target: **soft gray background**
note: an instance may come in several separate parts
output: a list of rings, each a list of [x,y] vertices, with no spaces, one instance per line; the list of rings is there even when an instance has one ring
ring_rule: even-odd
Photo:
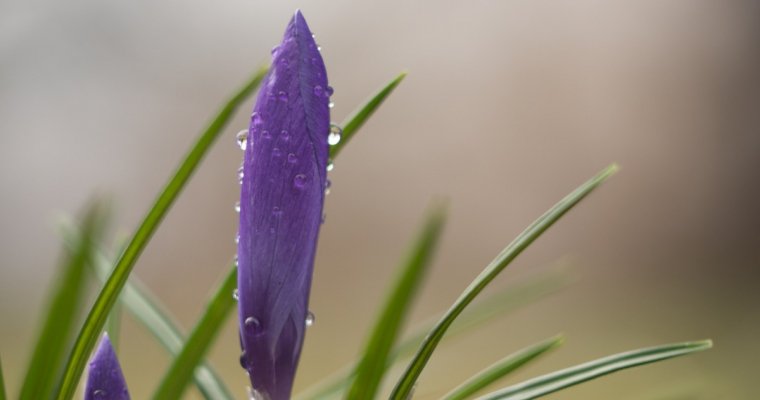
[[[112,195],[117,212],[115,238],[133,229],[182,155],[224,98],[269,56],[294,8],[302,8],[320,42],[335,92],[334,120],[339,121],[372,92],[403,69],[411,75],[337,161],[318,255],[312,301],[317,320],[308,337],[298,383],[301,388],[334,370],[356,355],[368,326],[431,196],[449,197],[451,218],[440,254],[414,314],[415,321],[446,307],[475,275],[518,232],[573,187],[612,161],[622,164],[622,172],[543,237],[494,283],[501,287],[566,256],[581,282],[468,337],[450,342],[432,361],[417,390],[418,399],[433,399],[470,374],[519,347],[563,331],[568,339],[565,347],[518,375],[526,377],[621,350],[673,341],[712,337],[717,347],[708,353],[616,375],[555,395],[556,399],[749,399],[757,392],[756,365],[760,353],[759,236],[760,116],[760,6],[752,0],[545,1],[541,0],[372,2],[332,1],[3,1],[0,10],[0,350],[10,392],[16,394],[60,247],[54,224],[60,214],[76,212],[93,193]],[[247,111],[241,111],[181,197],[134,270],[189,327],[234,252],[236,171],[242,153],[234,147],[234,133],[245,126]],[[138,324],[126,319],[122,361],[134,398],[146,398],[167,366],[166,356]],[[246,378],[237,364],[238,345],[232,318],[210,356],[241,398]]]

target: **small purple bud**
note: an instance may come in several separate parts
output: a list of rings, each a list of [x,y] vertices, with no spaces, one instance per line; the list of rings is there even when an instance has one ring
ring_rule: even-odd
[[[248,132],[249,142],[245,149],[242,176],[238,249],[238,296],[240,336],[242,349],[241,364],[249,373],[253,393],[265,400],[289,400],[309,316],[308,301],[318,235],[322,217],[329,151],[328,136],[330,132],[329,99],[326,95],[327,79],[324,63],[302,14],[298,10],[287,26],[282,43],[273,51],[270,71],[263,81],[253,112],[254,117]]]
[[[112,347],[108,336],[104,333],[98,347],[89,363],[89,368],[84,397],[84,400],[128,400],[130,399],[125,380],[115,353]]]

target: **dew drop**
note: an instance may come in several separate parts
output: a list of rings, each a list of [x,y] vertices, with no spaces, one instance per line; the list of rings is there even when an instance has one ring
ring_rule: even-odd
[[[270,140],[272,137],[271,133],[269,131],[265,130],[261,132],[261,134],[264,139]]]
[[[319,97],[323,96],[324,90],[320,85],[316,85],[313,90],[314,95]]]
[[[232,294],[232,298],[236,301],[240,300],[239,299],[239,293],[237,288],[233,290]]]
[[[331,101],[331,102],[328,103],[328,106],[330,109],[334,108],[335,104],[335,103]]]
[[[308,327],[312,326],[315,322],[315,315],[312,311],[308,311],[305,321],[305,325]]]
[[[327,86],[326,89],[326,97],[332,96],[334,92],[334,91],[333,87],[329,86]]]
[[[328,135],[328,143],[330,146],[334,146],[340,142],[342,133],[342,129],[336,124],[331,124],[330,127],[330,131]]]
[[[240,203],[241,202],[236,202],[234,206],[234,208],[235,212],[239,213],[241,208]]]
[[[107,397],[107,393],[105,390],[99,389],[97,389],[93,391],[93,398],[98,399],[106,399]]]
[[[278,99],[283,102],[287,102],[288,100],[288,94],[284,91],[279,91],[278,95]]]
[[[326,180],[324,193],[326,194],[324,195],[328,195],[330,194],[331,182],[329,179],[327,180]]]
[[[282,156],[282,150],[276,147],[272,149],[272,153],[273,157],[280,158],[278,157]]]
[[[254,331],[258,330],[261,326],[260,321],[256,318],[252,316],[248,317],[244,320],[244,326],[246,330]]]
[[[241,185],[244,177],[244,171],[243,166],[240,166],[237,172],[238,181]]]
[[[305,187],[307,182],[307,180],[306,175],[302,174],[297,174],[294,178],[293,183],[296,188],[301,189]]]
[[[235,244],[239,244],[240,239],[240,235],[238,233],[235,237]]]
[[[247,144],[248,133],[248,129],[243,129],[236,134],[236,140],[237,144],[241,150],[246,150]]]
[[[287,161],[292,164],[294,164],[298,162],[298,157],[293,153],[289,153],[287,157]]]
[[[288,130],[282,130],[280,133],[280,139],[285,142],[288,142],[290,139],[290,135]]]
[[[258,391],[249,387],[248,388],[248,399],[251,400],[267,400],[267,397],[266,397]]]
[[[322,50],[321,46],[317,46],[317,50],[320,51]]]
[[[326,170],[329,172],[334,170],[334,163],[332,159],[328,159],[328,164],[327,162]]]
[[[275,45],[271,50],[271,54],[274,55],[279,49],[279,45]]]
[[[242,368],[247,370],[246,352],[244,351],[243,351],[240,356],[239,359],[240,364]]]
[[[278,217],[282,216],[283,212],[280,208],[280,207],[275,206],[272,210],[272,215],[276,217]]]

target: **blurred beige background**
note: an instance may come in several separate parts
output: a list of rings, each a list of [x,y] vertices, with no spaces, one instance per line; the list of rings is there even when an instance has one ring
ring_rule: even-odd
[[[294,9],[301,7],[320,42],[335,92],[334,120],[339,121],[372,92],[403,69],[411,74],[337,161],[320,244],[311,304],[318,318],[308,337],[297,385],[304,387],[355,357],[383,294],[432,195],[449,196],[452,215],[434,269],[414,312],[416,322],[446,307],[505,244],[564,194],[613,160],[623,165],[622,172],[543,236],[493,284],[500,287],[535,273],[561,257],[570,257],[579,283],[442,348],[422,377],[417,393],[419,399],[435,399],[465,377],[515,349],[563,331],[567,345],[508,382],[619,351],[667,342],[712,337],[717,346],[708,353],[617,374],[553,396],[557,399],[748,399],[757,397],[756,365],[760,357],[760,296],[757,292],[760,260],[760,112],[760,3],[751,0],[541,1],[268,1],[5,1],[0,4],[0,350],[10,392],[17,393],[60,247],[54,224],[59,214],[76,212],[94,192],[115,198],[117,236],[133,229],[172,170],[222,100],[270,55]],[[234,145],[234,133],[245,127],[248,111],[242,110],[185,191],[134,270],[189,328],[233,253],[236,218],[232,208],[239,189],[234,175],[242,154]],[[168,365],[164,353],[138,324],[126,318],[121,360],[135,399],[146,398]],[[237,364],[238,344],[232,318],[209,356],[237,393],[244,394],[245,376]]]

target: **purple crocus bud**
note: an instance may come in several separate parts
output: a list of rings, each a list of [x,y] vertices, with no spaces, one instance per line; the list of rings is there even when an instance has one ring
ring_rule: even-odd
[[[297,10],[286,29],[282,43],[272,50],[273,59],[270,70],[263,82],[251,118],[243,161],[238,248],[238,290],[240,333],[242,348],[241,364],[248,371],[255,398],[271,400],[289,399],[305,334],[313,266],[324,201],[329,150],[328,137],[330,132],[329,99],[332,90],[327,84],[326,70],[318,48],[302,14]]]
[[[99,345],[90,362],[84,397],[84,400],[128,400],[130,399],[125,380],[118,361],[107,334],[104,333]]]

